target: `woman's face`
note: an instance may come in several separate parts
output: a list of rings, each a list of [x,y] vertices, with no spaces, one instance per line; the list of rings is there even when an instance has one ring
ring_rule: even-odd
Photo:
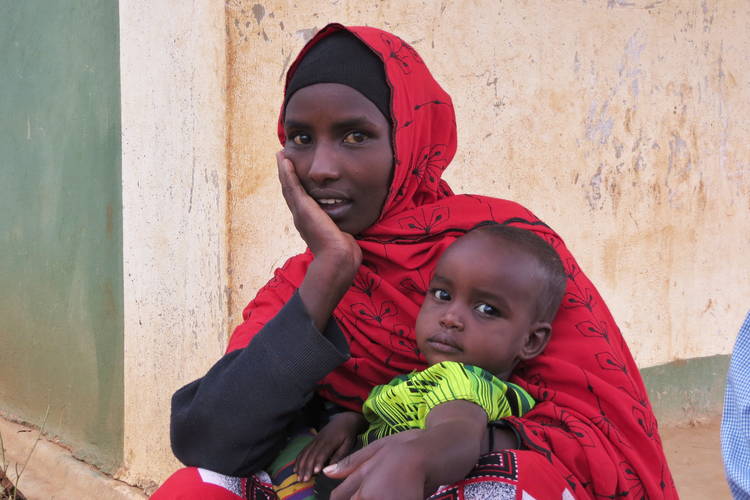
[[[388,193],[393,166],[393,155],[390,137],[390,124],[376,106],[359,92],[346,85],[333,83],[321,83],[302,88],[291,97],[286,106],[284,128],[287,140],[284,149],[285,156],[292,161],[301,182],[307,192],[333,220],[342,231],[356,235],[368,228],[378,219]]]

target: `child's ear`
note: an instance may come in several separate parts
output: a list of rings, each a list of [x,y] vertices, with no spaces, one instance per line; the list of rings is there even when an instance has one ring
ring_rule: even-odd
[[[526,340],[519,354],[519,359],[524,361],[529,360],[539,355],[545,348],[550,340],[551,332],[551,325],[547,322],[534,322],[531,326],[527,335]]]

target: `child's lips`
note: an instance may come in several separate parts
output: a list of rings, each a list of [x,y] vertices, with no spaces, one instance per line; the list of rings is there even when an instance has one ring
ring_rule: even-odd
[[[427,340],[428,345],[435,351],[445,353],[457,353],[463,351],[460,347],[450,335],[442,334],[437,334]]]

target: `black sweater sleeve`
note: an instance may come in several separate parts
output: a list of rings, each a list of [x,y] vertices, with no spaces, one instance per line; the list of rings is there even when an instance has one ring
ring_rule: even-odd
[[[170,434],[173,453],[185,465],[196,466],[232,476],[247,476],[266,467],[285,443],[287,428],[312,397],[317,383],[349,357],[349,347],[335,320],[331,319],[322,333],[316,329],[296,292],[289,301],[256,335],[247,347],[226,354],[201,378],[179,389],[172,398]]]

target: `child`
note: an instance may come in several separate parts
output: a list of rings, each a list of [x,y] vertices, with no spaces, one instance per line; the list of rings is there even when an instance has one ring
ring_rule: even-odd
[[[418,348],[431,367],[394,378],[389,384],[375,387],[363,407],[363,415],[353,412],[343,412],[336,415],[301,452],[295,469],[303,482],[320,472],[327,463],[334,463],[349,452],[360,432],[358,446],[364,446],[379,438],[405,430],[431,427],[431,411],[442,404],[457,400],[465,400],[480,406],[487,414],[482,416],[484,429],[483,452],[493,451],[492,434],[486,423],[512,415],[519,416],[532,408],[535,403],[528,393],[515,384],[505,382],[519,362],[529,360],[541,353],[549,341],[552,322],[565,291],[566,277],[558,255],[543,239],[526,230],[504,225],[485,225],[471,231],[453,243],[441,256],[431,280],[429,289],[416,321],[416,337]],[[327,495],[328,483],[323,476],[319,476],[318,499]]]

